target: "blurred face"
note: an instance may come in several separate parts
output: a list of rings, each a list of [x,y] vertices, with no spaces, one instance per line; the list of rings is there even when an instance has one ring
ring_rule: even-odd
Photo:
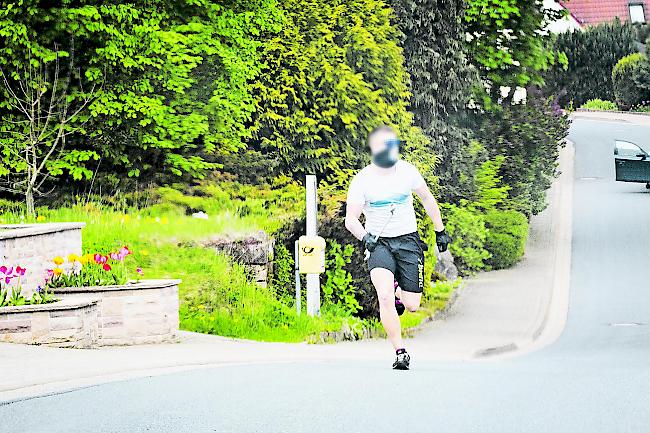
[[[370,149],[372,155],[375,155],[387,149],[387,143],[391,140],[396,140],[398,139],[397,135],[393,132],[388,130],[384,131],[382,130],[374,134],[369,141],[369,145]]]
[[[377,166],[383,168],[390,168],[395,165],[399,158],[399,146],[400,142],[395,132],[388,130],[379,130],[370,136],[369,143],[373,163]]]

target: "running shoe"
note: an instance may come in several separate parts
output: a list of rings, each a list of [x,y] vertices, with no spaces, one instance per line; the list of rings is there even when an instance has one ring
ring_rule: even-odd
[[[407,351],[400,352],[402,353],[397,354],[395,362],[393,364],[393,369],[398,370],[409,370],[410,361],[410,357],[408,353],[405,352]]]

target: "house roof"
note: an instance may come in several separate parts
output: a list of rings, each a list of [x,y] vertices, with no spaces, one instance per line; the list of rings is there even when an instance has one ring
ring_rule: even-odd
[[[642,4],[644,5],[646,21],[650,15],[650,0],[560,0],[559,3],[568,10],[573,17],[582,26],[596,25],[602,23],[614,21],[617,17],[623,22],[628,22],[630,18],[629,5]]]

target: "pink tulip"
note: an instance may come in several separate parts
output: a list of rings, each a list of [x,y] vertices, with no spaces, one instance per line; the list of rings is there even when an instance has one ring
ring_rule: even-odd
[[[112,252],[109,254],[111,259],[116,260],[122,261],[121,260],[121,256],[119,254]]]
[[[5,283],[8,284],[10,283],[12,277],[7,276],[6,278],[5,276]]]
[[[97,252],[94,256],[94,259],[97,264],[100,264],[101,262],[102,255],[98,253]]]
[[[120,249],[119,253],[123,256],[125,257],[130,254],[131,254],[131,251],[127,248],[129,247],[124,246]]]
[[[136,270],[136,271],[139,275],[143,275],[144,273],[141,267],[137,267]]]
[[[0,267],[0,272],[4,274],[8,273],[7,272],[7,267],[3,265],[1,266]]]
[[[13,267],[9,267],[6,272],[6,273],[4,274],[9,275],[13,274],[13,269],[14,269]]]

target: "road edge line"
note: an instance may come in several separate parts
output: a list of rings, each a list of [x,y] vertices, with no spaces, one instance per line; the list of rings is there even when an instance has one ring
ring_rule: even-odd
[[[518,350],[510,352],[509,356],[518,356],[540,350],[554,343],[564,331],[568,317],[570,302],[571,265],[572,261],[573,208],[575,145],[571,140],[566,139],[564,148],[560,149],[559,166],[560,173],[558,188],[559,195],[557,211],[557,219],[558,223],[556,227],[555,240],[556,251],[553,268],[553,280],[551,294],[547,309],[541,323],[533,334],[533,338],[528,342],[520,346]]]

